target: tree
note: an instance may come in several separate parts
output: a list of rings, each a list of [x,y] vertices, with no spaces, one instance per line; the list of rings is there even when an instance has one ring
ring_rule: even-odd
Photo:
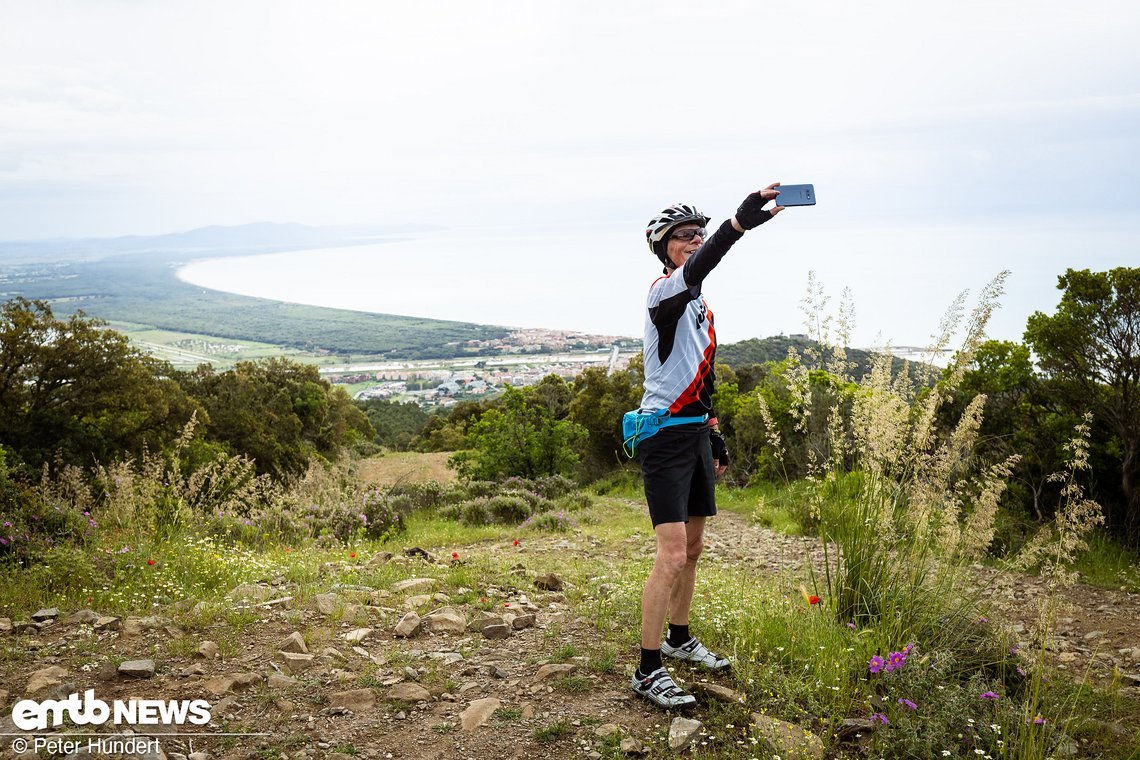
[[[528,403],[528,393],[509,387],[496,407],[487,410],[469,427],[466,439],[467,449],[451,457],[449,464],[457,469],[462,478],[481,480],[494,480],[515,476],[531,479],[544,475],[569,474],[579,458],[577,450],[588,434],[581,426],[567,420],[555,420],[541,403]]]
[[[1046,375],[1061,384],[1072,401],[1089,406],[1119,440],[1120,450],[1119,480],[1122,504],[1105,503],[1107,525],[1134,543],[1140,541],[1140,410],[1140,268],[1119,267],[1106,272],[1070,269],[1059,277],[1058,288],[1064,292],[1056,313],[1051,316],[1036,311],[1028,320],[1025,339],[1039,357],[1039,365]]]
[[[357,402],[368,418],[375,432],[373,443],[395,450],[407,450],[415,439],[424,429],[429,417],[414,401],[401,403],[385,399],[369,399],[362,402]]]
[[[63,320],[55,318],[48,303],[17,298],[0,306],[0,442],[26,464],[34,467],[53,460],[80,465],[137,455],[145,448],[160,449],[174,440],[198,407],[171,378],[174,373],[168,365],[134,349],[125,336],[80,313]]]
[[[204,406],[208,414],[205,435],[224,444],[231,454],[246,454],[256,461],[258,472],[286,478],[304,473],[313,454],[332,459],[341,449],[362,437],[370,439],[374,434],[367,418],[342,388],[334,387],[321,378],[315,366],[277,358],[254,362],[240,362],[231,370],[219,374],[206,366],[181,376],[186,390]]]
[[[623,414],[638,407],[642,398],[643,366],[639,355],[623,370],[608,374],[605,369],[598,367],[587,368],[574,379],[575,396],[569,406],[568,419],[585,429],[587,437],[583,446],[584,466],[588,474],[595,475],[618,467],[627,460],[622,451],[621,419]]]

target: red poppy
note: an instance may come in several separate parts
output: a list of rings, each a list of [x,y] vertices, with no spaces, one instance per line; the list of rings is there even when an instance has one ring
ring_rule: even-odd
[[[349,554],[350,558],[356,558],[356,552],[352,552]]]
[[[459,556],[457,552],[453,552],[452,555],[451,554],[453,560],[457,560],[459,557]]]
[[[147,560],[147,565],[152,566],[157,562],[152,558],[151,558]]]
[[[513,546],[518,546],[519,544],[519,540],[517,539],[516,538],[513,542]]]
[[[811,595],[808,600],[810,605],[816,605],[820,603],[820,598],[815,595]]]

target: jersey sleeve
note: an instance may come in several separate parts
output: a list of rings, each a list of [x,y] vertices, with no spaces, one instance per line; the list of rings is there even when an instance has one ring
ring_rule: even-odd
[[[730,220],[726,220],[700,247],[685,263],[683,269],[683,279],[690,286],[698,289],[705,278],[717,265],[730,248],[743,237],[743,233],[737,231],[732,225]]]

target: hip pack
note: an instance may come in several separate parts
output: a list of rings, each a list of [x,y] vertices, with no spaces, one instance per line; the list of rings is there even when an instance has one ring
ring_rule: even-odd
[[[671,417],[667,409],[663,410],[648,412],[639,409],[626,412],[623,416],[622,422],[623,440],[623,450],[630,459],[635,458],[637,447],[640,442],[654,435],[665,427],[684,424],[703,423],[708,420],[708,415],[680,417]]]

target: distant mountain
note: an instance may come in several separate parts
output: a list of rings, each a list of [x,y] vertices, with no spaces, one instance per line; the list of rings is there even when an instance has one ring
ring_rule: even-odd
[[[0,242],[0,263],[11,265],[37,263],[92,261],[126,254],[175,255],[206,252],[216,256],[239,255],[326,246],[330,247],[371,243],[406,234],[440,229],[425,225],[347,226],[310,226],[293,223],[275,223],[263,222],[232,226],[209,226],[186,231],[159,235]]]

